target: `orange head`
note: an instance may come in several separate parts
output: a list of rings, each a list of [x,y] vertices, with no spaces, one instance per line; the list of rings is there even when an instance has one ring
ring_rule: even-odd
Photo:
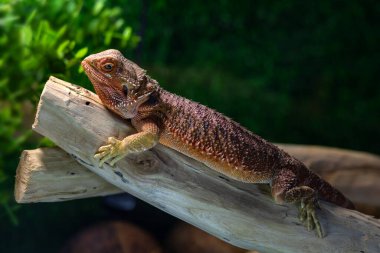
[[[106,107],[107,107],[124,118],[132,118],[136,116],[139,106],[148,100],[150,95],[159,88],[158,83],[147,75],[145,70],[139,67],[138,65],[127,59],[117,50],[113,49],[111,49],[86,57],[81,63],[88,77],[94,86],[96,92]]]

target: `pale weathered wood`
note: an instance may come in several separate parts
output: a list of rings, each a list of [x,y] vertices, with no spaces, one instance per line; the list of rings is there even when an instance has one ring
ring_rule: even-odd
[[[97,196],[103,196],[118,193],[122,191],[82,166],[64,151],[58,148],[42,148],[44,149],[28,150],[23,152],[17,172],[15,192],[16,200],[20,203],[58,201]],[[363,205],[367,205],[374,208],[380,207],[380,157],[369,153],[326,147],[305,145],[285,144],[276,144],[286,151],[299,159],[306,164],[315,172],[320,175],[326,180],[339,189],[347,196],[358,206]],[[61,180],[61,175],[70,175]],[[80,187],[80,189],[73,191],[73,187]]]
[[[92,172],[82,166],[69,155],[60,148],[41,148],[33,150],[26,150],[22,152],[19,165],[17,169],[15,185],[15,198],[18,203],[47,202],[59,201],[114,194],[120,192],[120,190]]]
[[[98,168],[92,156],[99,146],[105,143],[108,136],[122,137],[132,131],[125,122],[104,109],[97,97],[88,91],[52,77],[47,83],[43,92],[33,128],[38,132],[46,136],[67,152],[74,155],[79,162],[109,182],[141,199],[230,243],[243,248],[269,252],[380,252],[380,221],[355,211],[347,210],[322,202],[322,211],[318,211],[326,237],[322,239],[317,238],[314,232],[308,232],[298,221],[296,208],[292,205],[275,205],[270,196],[260,193],[257,186],[230,180],[210,169],[201,163],[160,145],[149,151],[125,158],[114,167],[106,165],[102,168]]]

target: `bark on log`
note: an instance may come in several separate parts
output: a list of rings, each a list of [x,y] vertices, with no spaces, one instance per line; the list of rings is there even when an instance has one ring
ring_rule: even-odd
[[[208,168],[201,163],[160,145],[149,151],[125,158],[114,167],[106,165],[102,168],[98,167],[93,155],[109,136],[123,137],[132,131],[125,121],[114,116],[102,106],[98,98],[93,93],[55,78],[50,78],[44,89],[33,128],[39,133],[48,137],[68,153],[74,155],[80,163],[109,182],[139,198],[232,244],[247,249],[254,249],[265,252],[380,252],[380,221],[355,211],[347,210],[325,203],[321,203],[322,210],[318,212],[326,237],[322,239],[317,238],[314,232],[307,232],[298,220],[296,208],[292,205],[275,205],[270,196],[259,192],[257,186],[234,181]]]
[[[123,192],[122,190],[114,186],[90,171],[75,161],[75,159],[59,148],[41,148],[43,149],[26,150],[22,153],[16,176],[15,196],[18,203],[45,202],[61,201],[89,197],[110,195]],[[326,147],[305,145],[285,144],[276,144],[280,147],[306,164],[311,169],[344,193],[350,199],[358,206],[365,205],[373,208],[380,207],[380,157],[369,153]],[[61,175],[66,175],[65,180],[55,180]]]

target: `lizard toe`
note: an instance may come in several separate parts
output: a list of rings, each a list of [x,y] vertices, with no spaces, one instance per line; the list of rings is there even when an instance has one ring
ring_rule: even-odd
[[[110,153],[108,150],[106,151],[104,151],[96,153],[94,156],[95,159],[100,160],[102,159]]]
[[[315,211],[319,206],[319,204],[312,198],[310,199],[305,199],[301,200],[299,212],[299,217],[300,221],[304,224],[309,231],[313,230],[315,229],[318,236],[318,237],[322,238],[323,236],[322,228],[321,226],[318,218]]]
[[[107,151],[111,149],[112,147],[112,146],[110,143],[109,145],[105,145],[100,147],[97,152],[99,153],[103,151]]]
[[[112,158],[112,154],[109,154],[100,159],[99,164],[99,165],[101,168],[104,164],[106,162]]]
[[[114,166],[116,162],[117,162],[126,156],[124,155],[120,155],[115,157],[110,161],[110,165],[113,166]]]
[[[109,137],[108,140],[109,145],[110,144],[114,144],[120,141],[114,137]]]

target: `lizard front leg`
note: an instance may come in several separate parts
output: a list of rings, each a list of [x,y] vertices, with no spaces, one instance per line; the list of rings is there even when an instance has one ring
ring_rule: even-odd
[[[159,139],[159,135],[158,131],[152,131],[152,129],[159,129],[154,126],[154,123],[148,122],[141,125],[141,132],[128,136],[122,140],[119,140],[113,137],[108,137],[108,144],[100,147],[94,157],[95,159],[99,160],[99,166],[101,167],[105,162],[109,162],[112,167],[114,164],[129,154],[142,152],[152,148],[157,144]]]

